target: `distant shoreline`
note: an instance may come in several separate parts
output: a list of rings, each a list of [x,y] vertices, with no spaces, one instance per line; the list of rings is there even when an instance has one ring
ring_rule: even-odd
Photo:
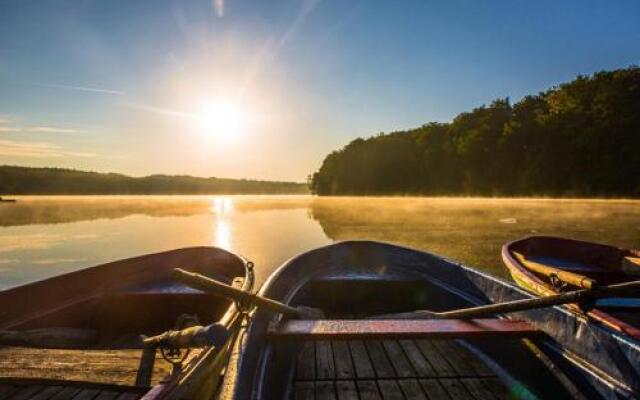
[[[131,177],[123,174],[90,172],[71,169],[51,168],[38,168],[0,165],[0,196],[37,195],[68,195],[72,196],[85,195],[238,195],[309,194],[307,183],[209,177],[207,178],[184,175],[153,175],[142,177]]]

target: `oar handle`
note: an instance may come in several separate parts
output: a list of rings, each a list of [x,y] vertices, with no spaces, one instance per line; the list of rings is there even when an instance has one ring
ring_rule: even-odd
[[[173,270],[173,278],[191,287],[221,296],[236,301],[252,304],[259,307],[263,307],[284,314],[297,317],[301,316],[300,310],[277,301],[264,297],[246,292],[200,274],[187,271],[183,269],[177,268]]]

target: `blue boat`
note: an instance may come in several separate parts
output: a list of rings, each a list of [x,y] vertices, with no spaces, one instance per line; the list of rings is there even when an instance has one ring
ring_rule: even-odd
[[[255,310],[246,329],[242,332],[228,366],[221,394],[222,399],[388,399],[640,399],[640,341],[558,306],[470,320],[416,320],[378,319],[383,315],[426,309],[438,312],[536,297],[514,285],[437,255],[395,245],[368,241],[347,241],[312,250],[288,261],[269,277],[258,294],[294,307],[311,307],[317,318],[295,319],[264,309]]]

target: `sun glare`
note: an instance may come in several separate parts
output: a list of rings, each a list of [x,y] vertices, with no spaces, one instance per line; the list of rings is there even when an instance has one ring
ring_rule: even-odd
[[[220,138],[232,138],[243,134],[246,130],[250,121],[249,115],[240,107],[236,104],[228,102],[219,102],[217,103],[203,103],[195,113],[195,120],[198,131],[204,134]]]

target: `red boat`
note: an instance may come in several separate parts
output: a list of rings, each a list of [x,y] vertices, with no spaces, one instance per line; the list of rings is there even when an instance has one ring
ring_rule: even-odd
[[[179,267],[195,271],[246,291],[252,290],[253,278],[251,263],[225,250],[208,247],[195,247],[164,252],[114,262],[74,272],[0,292],[0,399],[102,399],[187,399],[210,398],[215,391],[243,319],[243,313],[229,300],[196,290],[174,281],[171,276],[173,269]],[[200,342],[176,342],[175,338],[185,338],[184,332],[193,334],[189,340],[197,337]]]
[[[640,251],[619,248],[607,245],[577,240],[543,236],[534,236],[508,243],[502,247],[502,257],[514,280],[521,287],[537,295],[546,296],[577,289],[589,289],[596,286],[618,283],[640,279]],[[628,297],[598,300],[595,304],[571,305],[565,306],[577,313],[585,313],[589,317],[609,327],[638,339],[640,338],[640,296],[632,298]]]

